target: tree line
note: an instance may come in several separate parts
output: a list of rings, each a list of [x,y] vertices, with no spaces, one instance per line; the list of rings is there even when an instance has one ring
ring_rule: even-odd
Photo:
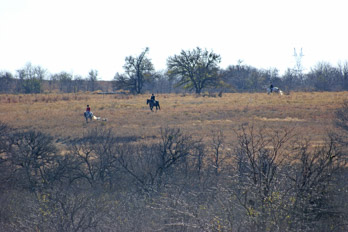
[[[161,128],[156,143],[149,143],[146,139],[135,136],[119,136],[110,128],[94,128],[80,138],[66,140],[65,147],[59,146],[54,138],[48,134],[33,130],[24,131],[12,128],[0,122],[0,231],[7,231],[171,231],[235,231],[246,232],[261,231],[278,232],[295,231],[342,232],[348,230],[348,190],[347,147],[348,103],[346,102],[336,113],[336,125],[341,129],[340,134],[331,133],[324,144],[315,147],[310,140],[304,140],[292,129],[279,128],[275,130],[244,124],[234,131],[236,139],[228,144],[222,131],[214,131],[204,139],[183,132],[178,128]]]
[[[18,70],[16,76],[9,72],[0,72],[0,93],[21,93],[28,94],[33,93],[54,92],[67,93],[91,91],[95,91],[99,89],[98,78],[98,70],[91,70],[86,78],[79,76],[74,76],[71,74],[64,71],[56,74],[49,75],[47,71],[39,66],[33,66],[30,62],[22,68]]]
[[[39,66],[34,66],[29,63],[14,75],[8,72],[0,72],[0,93],[37,93],[57,91],[68,93],[100,90],[104,92],[122,90],[135,94],[147,92],[165,93],[180,92],[192,92],[196,93],[221,91],[226,92],[263,92],[271,83],[287,92],[292,91],[343,91],[348,90],[348,62],[334,66],[325,62],[320,62],[307,73],[300,71],[295,67],[289,69],[281,76],[276,68],[260,69],[244,64],[241,60],[235,65],[231,65],[225,69],[220,68],[221,56],[211,51],[197,47],[191,50],[183,50],[178,54],[167,58],[167,71],[156,71],[148,55],[150,49],[147,48],[137,56],[129,56],[125,58],[124,73],[116,73],[112,81],[102,84],[98,77],[98,70],[91,70],[87,77],[75,76],[66,72],[48,75],[47,71]]]

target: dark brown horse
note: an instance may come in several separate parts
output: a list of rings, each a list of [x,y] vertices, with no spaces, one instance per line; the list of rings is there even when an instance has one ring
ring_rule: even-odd
[[[153,111],[153,107],[156,107],[156,112],[159,108],[160,111],[160,106],[159,101],[154,101],[150,99],[147,99],[147,103],[149,106],[151,111]]]

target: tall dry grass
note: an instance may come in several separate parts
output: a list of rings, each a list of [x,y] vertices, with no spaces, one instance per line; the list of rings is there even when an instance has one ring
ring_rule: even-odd
[[[146,104],[147,95],[100,95],[88,93],[68,94],[0,95],[0,121],[6,123],[15,128],[40,130],[53,135],[58,139],[76,138],[85,134],[88,128],[100,126],[114,128],[115,133],[121,136],[137,136],[154,139],[159,137],[159,128],[164,127],[178,127],[194,136],[205,138],[209,134],[221,130],[227,138],[233,139],[233,130],[243,123],[252,123],[257,126],[265,126],[269,128],[296,127],[297,133],[312,137],[319,140],[329,131],[334,129],[332,125],[333,113],[348,97],[348,92],[297,92],[281,96],[262,93],[238,93],[224,94],[220,97],[205,97],[193,95],[161,94],[156,96],[161,105],[161,110],[152,113]],[[97,116],[108,119],[108,121],[96,121],[86,124],[83,114],[87,104],[91,106],[93,113]]]

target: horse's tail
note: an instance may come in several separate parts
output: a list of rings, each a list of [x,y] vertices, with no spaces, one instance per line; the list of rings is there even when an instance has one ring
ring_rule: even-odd
[[[157,103],[159,110],[161,109],[160,106],[159,101],[157,101]]]

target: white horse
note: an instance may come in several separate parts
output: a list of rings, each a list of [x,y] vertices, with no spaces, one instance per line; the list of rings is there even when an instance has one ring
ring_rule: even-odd
[[[273,87],[272,91],[271,92],[271,88],[267,87],[267,93],[269,94],[274,93],[278,93],[279,95],[283,95],[283,91],[281,90],[277,87]]]
[[[88,123],[88,120],[89,118],[91,122],[93,118],[94,117],[92,112],[88,111],[86,111],[85,113],[84,111],[84,116],[86,120],[86,123]]]
[[[92,114],[94,113],[87,111],[85,113],[84,111],[84,116],[86,119],[86,123],[88,123],[88,119],[90,119],[90,121],[95,120],[102,121],[106,121],[109,119],[105,118],[98,117],[94,115]]]

